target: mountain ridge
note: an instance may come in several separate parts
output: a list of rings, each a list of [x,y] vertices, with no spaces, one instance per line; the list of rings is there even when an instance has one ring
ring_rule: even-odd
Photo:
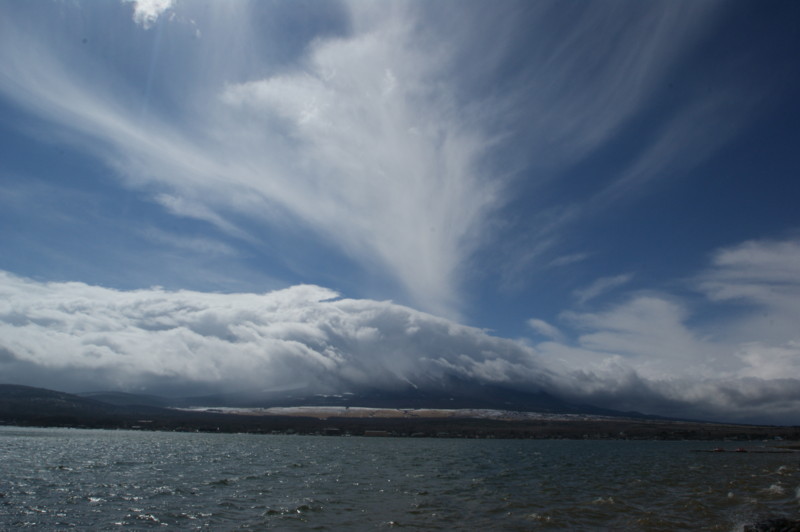
[[[457,409],[466,398],[446,394],[421,396],[416,399],[430,405],[436,401],[444,401],[447,408],[415,408],[407,403],[393,404],[399,396],[359,394],[310,395],[289,394],[286,405],[299,406],[301,399],[318,408],[294,408],[292,413],[280,413],[283,409],[273,401],[268,408],[225,407],[206,404],[199,408],[186,408],[195,400],[172,399],[118,392],[89,392],[88,397],[24,385],[0,384],[0,425],[148,430],[197,432],[237,432],[268,434],[333,434],[483,438],[660,439],[736,439],[746,441],[779,438],[800,441],[800,427],[783,427],[683,421],[617,412],[600,410],[590,413],[546,394],[524,394],[504,398],[503,405],[521,406],[525,398],[529,407],[539,404],[542,415],[524,416],[482,416],[479,408]],[[371,401],[384,404],[380,412],[361,414],[348,410],[348,402],[354,406]],[[252,406],[257,397],[234,394],[217,399],[221,402],[244,401]],[[340,411],[335,417],[324,413],[323,400]],[[158,402],[162,400],[172,403],[170,407],[143,405],[145,401]],[[121,404],[100,402],[98,396]],[[206,396],[200,400],[212,402],[213,397]],[[490,387],[483,392],[490,394],[494,391]],[[504,407],[506,413],[515,411]]]

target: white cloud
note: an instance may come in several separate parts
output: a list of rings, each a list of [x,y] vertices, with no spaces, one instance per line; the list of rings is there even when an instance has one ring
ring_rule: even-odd
[[[91,65],[92,69],[80,69],[87,58],[70,57],[5,24],[2,40],[15,46],[3,46],[0,91],[42,117],[81,135],[69,137],[116,168],[128,186],[147,189],[169,212],[207,220],[233,235],[242,236],[229,220],[235,217],[277,228],[300,227],[359,262],[361,266],[398,284],[416,306],[445,315],[456,315],[460,304],[458,289],[468,258],[483,240],[486,221],[500,202],[502,184],[479,169],[479,160],[490,142],[472,113],[456,108],[448,80],[441,79],[445,55],[421,48],[415,41],[413,23],[404,10],[374,10],[369,17],[354,7],[355,33],[345,38],[317,39],[294,69],[243,81],[228,79],[224,71],[211,72],[205,88],[186,87],[185,100],[195,102],[201,112],[187,113],[186,121],[154,116],[142,117],[131,93],[104,91],[110,73]],[[254,45],[255,38],[245,25],[225,30]],[[219,25],[239,18],[218,16]],[[246,4],[238,4],[230,10],[246,10]],[[77,71],[91,71],[89,78]]]
[[[800,241],[794,238],[780,241],[750,241],[717,251],[712,258],[712,266],[695,279],[698,289],[712,301],[735,306],[738,310],[737,317],[720,326],[720,333],[744,343],[753,342],[766,342],[776,346],[799,338],[797,317],[800,313]]]
[[[526,140],[521,144],[530,165],[547,168],[562,162],[572,163],[611,139],[616,132],[646,104],[651,94],[663,84],[671,69],[684,53],[688,53],[716,14],[719,3],[665,2],[623,3],[612,6],[589,3],[565,11],[557,2],[541,2],[527,7],[524,13],[514,12],[514,6],[468,11],[462,16],[450,16],[439,31],[453,36],[463,48],[463,67],[472,77],[467,81],[479,87],[497,79],[506,81],[509,57],[513,58],[515,87],[501,93],[491,84],[496,100],[493,110],[502,110],[496,120],[518,124],[517,120],[526,122],[526,127],[519,132]],[[485,39],[475,33],[477,17],[482,32],[489,37]],[[518,61],[516,54],[525,54],[525,61]]]
[[[590,255],[586,253],[575,253],[571,254],[560,256],[550,262],[548,266],[551,267],[561,267],[585,261]]]
[[[434,388],[454,377],[476,383],[495,383],[519,389],[548,392],[580,402],[667,415],[758,422],[800,423],[800,336],[787,341],[768,336],[752,336],[746,341],[711,334],[693,320],[691,306],[663,293],[638,293],[600,312],[565,312],[561,321],[579,332],[573,337],[541,319],[529,320],[529,327],[550,339],[532,347],[390,302],[342,299],[335,292],[317,286],[298,286],[264,294],[221,294],[157,289],[122,291],[76,283],[42,283],[5,274],[0,275],[0,370],[6,379],[75,390],[102,387],[158,391],[185,390],[284,389],[291,386],[308,386],[321,391],[348,391],[364,387],[401,388],[411,383],[422,388]],[[746,245],[759,251],[750,262],[774,264],[774,276],[758,272],[759,283],[791,282],[792,253],[782,255],[780,251],[792,248],[784,243],[754,242]],[[744,247],[722,250],[702,279],[725,277],[715,270]],[[738,327],[747,317],[733,316]]]
[[[800,241],[794,240],[784,241],[749,241],[736,246],[720,250],[713,256],[713,267],[700,278],[700,287],[714,300],[744,299],[767,305],[779,304],[785,294],[794,299],[800,286]]]
[[[422,4],[371,5],[357,2],[346,4],[350,34],[317,38],[291,65],[267,65],[259,55],[262,38],[250,23],[251,4],[221,2],[207,21],[202,46],[180,47],[175,41],[176,68],[165,82],[174,91],[170,114],[142,116],[139,91],[103,64],[42,34],[20,31],[11,23],[3,24],[0,51],[0,91],[36,114],[79,135],[64,135],[117,170],[127,186],[143,189],[173,214],[204,219],[237,237],[247,238],[231,219],[268,225],[270,229],[301,228],[402,289],[405,301],[441,315],[457,316],[462,303],[461,287],[475,251],[489,243],[495,215],[506,199],[505,179],[522,166],[550,168],[597,149],[645,105],[649,92],[661,83],[675,59],[687,51],[715,12],[715,3],[646,4],[619,11],[587,4],[567,29],[554,11],[542,6],[527,14],[525,50],[535,50],[511,85],[477,97],[462,89],[494,75],[522,43],[513,40],[518,17],[480,19],[469,10],[448,21],[448,31],[427,24]],[[514,246],[503,270],[528,273],[527,263],[545,259],[565,224],[580,218],[578,206],[552,222],[539,218],[524,246]],[[165,0],[134,3],[134,18],[146,28],[174,6]],[[506,155],[514,151],[519,145],[519,154],[490,166],[485,156],[500,145]],[[476,34],[477,23],[498,26],[491,39]],[[544,182],[554,173],[528,171],[525,175]]]
[[[227,233],[238,238],[252,241],[253,237],[249,235],[215,212],[204,203],[199,201],[194,201],[185,197],[181,197],[165,193],[156,194],[154,200],[165,208],[174,215],[184,217],[193,218],[206,221],[212,224]]]
[[[194,237],[170,233],[154,227],[148,227],[139,232],[146,238],[155,242],[194,253],[198,254],[214,256],[236,255],[237,251],[233,248],[222,242],[211,238],[201,237]]]
[[[767,345],[762,342],[753,342],[742,345],[736,355],[745,363],[745,368],[738,373],[743,376],[764,379],[800,378],[800,340],[793,340],[781,345]]]
[[[621,175],[593,199],[594,208],[603,207],[627,195],[642,193],[652,181],[683,176],[694,167],[711,156],[733,138],[741,130],[743,125],[752,119],[762,102],[750,92],[738,87],[734,89],[722,85],[711,94],[699,96],[675,111],[672,116],[659,127],[654,139],[635,157]]]
[[[228,86],[222,100],[240,116],[260,116],[264,121],[279,119],[290,141],[282,146],[298,163],[294,171],[273,175],[269,195],[286,209],[337,240],[353,254],[369,262],[375,261],[399,278],[420,305],[444,314],[456,309],[455,284],[461,263],[477,245],[482,223],[496,202],[496,186],[477,172],[476,162],[487,142],[480,132],[461,122],[449,103],[447,91],[433,90],[435,62],[413,49],[403,21],[390,20],[362,35],[349,39],[317,43],[310,56],[308,68],[303,72]],[[260,119],[249,133],[255,137],[264,137]]]
[[[558,365],[559,385],[563,392],[622,408],[654,409],[673,415],[692,411],[698,416],[720,416],[736,419],[786,421],[798,422],[797,412],[800,408],[800,335],[796,318],[800,313],[800,247],[796,240],[754,241],[720,250],[714,254],[712,263],[693,283],[718,309],[720,318],[698,323],[689,304],[667,294],[643,293],[628,295],[619,303],[601,312],[564,312],[561,319],[578,330],[573,342],[562,339],[541,343],[535,346],[542,359]]]
[[[586,288],[576,290],[572,293],[576,298],[579,304],[583,304],[627,283],[633,278],[633,274],[629,273],[611,277],[603,277],[596,280]]]
[[[158,19],[163,13],[172,8],[174,0],[123,0],[125,3],[134,3],[133,19],[136,23],[141,25],[144,29],[148,29],[153,26]]]
[[[315,286],[298,286],[264,294],[219,294],[184,291],[172,292],[159,289],[120,291],[77,283],[40,283],[5,274],[0,275],[0,347],[5,355],[0,361],[4,378],[20,382],[44,382],[62,389],[79,389],[85,385],[129,389],[213,389],[217,390],[278,389],[288,386],[312,386],[318,390],[348,391],[366,387],[397,388],[411,382],[421,387],[435,386],[448,376],[519,385],[539,390],[548,380],[548,371],[538,366],[533,352],[520,344],[487,335],[483,331],[387,302],[339,299],[337,293]]]
[[[532,318],[527,321],[527,325],[537,333],[542,336],[559,341],[564,341],[564,334],[556,327],[540,319]]]
[[[582,348],[609,356],[615,355],[631,361],[632,365],[646,376],[653,377],[697,375],[706,362],[713,354],[713,346],[700,340],[686,326],[687,311],[681,305],[658,296],[651,295],[637,297],[601,313],[565,313],[565,317],[582,331],[588,331],[578,336],[578,343]],[[701,373],[708,375],[708,369]]]
[[[108,67],[81,47],[65,46],[33,23],[18,25],[12,16],[0,18],[0,90],[5,97],[59,128],[40,128],[105,160],[130,187],[142,189],[172,214],[202,219],[233,235],[248,237],[232,220],[247,219],[248,227],[301,228],[402,286],[413,304],[437,313],[456,315],[464,266],[484,242],[492,216],[504,200],[503,184],[483,165],[482,155],[497,146],[498,131],[514,138],[527,167],[552,168],[598,149],[643,108],[652,89],[663,83],[675,58],[687,52],[715,13],[715,2],[633,3],[629,11],[589,3],[564,31],[543,3],[533,8],[532,27],[525,26],[526,71],[496,76],[520,50],[505,31],[488,32],[485,40],[457,15],[448,30],[428,29],[412,4],[349,4],[350,34],[316,39],[300,60],[275,67],[258,56],[259,45],[244,2],[214,5],[224,16],[213,17],[198,48],[172,49],[179,72],[169,79],[178,98],[169,101],[170,114],[144,116],[137,86],[126,84],[119,65]],[[3,363],[18,372],[50,367],[52,376],[67,368],[134,387],[161,378],[193,383],[276,382],[308,379],[331,384],[454,373],[492,380],[543,382],[546,373],[531,349],[389,303],[350,300],[322,301],[332,293],[308,286],[265,295],[151,291],[121,292],[78,284],[42,284],[6,276],[3,280]],[[539,345],[543,360],[568,364],[555,378],[575,396],[637,397],[697,404],[704,400],[732,413],[749,399],[770,402],[796,378],[799,244],[788,242],[752,242],[720,251],[696,284],[713,304],[738,305],[736,315],[702,327],[694,323],[690,305],[663,294],[638,294],[602,312],[564,314],[581,333],[571,343],[551,325],[535,319],[530,326],[554,340]],[[714,92],[714,102],[698,98],[677,109],[601,199],[637,188],[656,176],[673,174],[708,155],[737,130],[720,123],[739,125],[751,111],[742,95]],[[587,205],[578,204],[549,220],[546,212],[513,253],[544,261],[566,225],[584,217]],[[172,4],[137,2],[133,14],[144,27],[152,25]],[[471,99],[457,86],[460,80],[494,80],[487,101]],[[584,303],[628,281],[623,277],[600,279],[577,295]],[[503,160],[502,176],[514,172],[520,162]],[[553,266],[580,261],[584,254],[553,260]],[[529,178],[546,182],[551,173],[528,171]],[[527,269],[509,261],[508,270],[530,273]],[[509,85],[495,88],[495,79],[507,80]],[[748,391],[736,397],[736,382]],[[697,113],[708,119],[697,129]]]

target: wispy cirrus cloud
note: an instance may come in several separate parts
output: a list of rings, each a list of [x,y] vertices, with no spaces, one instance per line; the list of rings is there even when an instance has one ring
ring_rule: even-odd
[[[238,3],[214,7],[214,16],[205,19],[201,42],[172,40],[169,84],[173,99],[151,107],[117,71],[85,54],[81,48],[60,47],[31,25],[24,31],[4,23],[1,90],[8,98],[71,133],[63,137],[111,165],[129,188],[145,189],[172,214],[202,219],[240,238],[247,232],[234,219],[279,230],[288,225],[338,250],[366,270],[397,285],[409,302],[440,314],[457,315],[464,299],[460,291],[474,252],[491,246],[498,210],[509,201],[507,185],[524,167],[532,183],[549,183],[565,166],[602,147],[648,103],[648,95],[669,73],[672,64],[691,48],[716,11],[716,3],[629,4],[619,10],[587,5],[564,11],[556,4],[543,3],[527,11],[514,4],[490,14],[470,9],[441,23],[453,25],[445,35],[439,28],[434,7],[402,2],[385,9],[355,2],[344,4],[348,28],[311,39],[291,62],[270,63],[256,53],[266,46],[248,20],[254,5]],[[513,246],[504,265],[512,272],[527,271],[526,263],[550,259],[544,251],[553,249],[566,226],[581,218],[584,206],[578,203],[556,224],[536,217],[524,246]],[[135,21],[146,28],[169,11],[189,21],[191,5],[139,1],[133,5]],[[513,76],[502,70],[522,49],[532,51]],[[506,82],[498,89],[488,90],[480,80],[499,75]],[[158,55],[151,57],[144,98],[149,96]]]
[[[527,321],[527,325],[535,332],[540,335],[556,341],[565,341],[565,336],[558,328],[543,320],[535,318],[532,318]]]
[[[460,263],[476,249],[486,217],[497,205],[499,184],[478,171],[478,162],[489,140],[459,117],[447,91],[435,90],[437,58],[415,48],[405,20],[383,20],[353,38],[318,43],[313,48],[304,71],[228,86],[221,99],[239,117],[262,117],[249,125],[248,135],[268,144],[262,123],[276,119],[285,132],[282,146],[293,166],[273,175],[269,197],[367,262],[375,262],[401,280],[417,302],[430,309],[443,313],[458,306],[455,296]]]
[[[559,2],[538,2],[534,5],[507,4],[493,9],[476,9],[440,22],[461,47],[457,52],[468,85],[482,88],[497,99],[489,109],[498,114],[493,119],[512,128],[522,141],[519,146],[524,152],[525,166],[551,170],[548,175],[538,177],[545,182],[558,175],[560,166],[573,164],[609,141],[648,104],[656,89],[664,85],[683,55],[689,53],[712,24],[721,2],[659,2],[651,3],[621,2],[612,6],[597,4],[580,4],[565,6]],[[502,91],[487,82],[497,78],[505,84]],[[474,34],[479,24],[484,35]]]
[[[142,229],[141,234],[146,238],[155,242],[161,244],[200,255],[210,256],[221,255],[234,255],[237,253],[235,249],[221,241],[206,237],[179,235],[173,234],[154,227]]]
[[[103,70],[94,70],[94,78],[83,78],[66,66],[71,60],[80,66],[87,58],[67,56],[7,26],[5,41],[16,40],[14,47],[4,47],[2,93],[40,116],[82,136],[74,141],[115,168],[128,186],[152,190],[154,198],[174,214],[203,219],[232,234],[244,234],[230,222],[230,213],[278,228],[287,224],[304,228],[360,263],[365,268],[397,282],[412,301],[424,308],[450,316],[460,307],[458,288],[464,262],[484,238],[484,224],[498,203],[501,184],[479,170],[479,161],[490,140],[470,116],[455,108],[448,86],[438,73],[447,54],[432,54],[415,44],[413,24],[406,10],[392,9],[389,17],[375,10],[353,9],[355,33],[346,37],[319,40],[310,45],[297,68],[243,82],[220,77],[206,86],[219,86],[219,92],[198,91],[204,114],[184,121],[139,112],[130,94],[104,90]],[[151,9],[139,4],[145,24],[169,6],[159,4]]]
[[[675,109],[671,116],[658,126],[651,141],[641,150],[625,169],[591,200],[592,208],[605,208],[619,200],[646,193],[650,186],[660,180],[684,176],[695,167],[712,156],[741,131],[744,125],[753,119],[758,109],[763,108],[761,91],[739,87],[728,88],[723,86],[711,94],[699,95]]]
[[[587,287],[573,291],[573,294],[579,304],[583,304],[629,282],[633,277],[632,272],[611,277],[603,277],[596,280]]]

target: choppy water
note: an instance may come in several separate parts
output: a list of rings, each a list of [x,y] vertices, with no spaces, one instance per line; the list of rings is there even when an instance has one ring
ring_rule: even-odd
[[[694,442],[535,441],[370,438],[165,433],[0,427],[0,529],[16,528],[59,529],[173,528],[178,529],[280,529],[355,530],[401,527],[435,530],[492,528],[506,530],[567,529],[664,530],[737,530],[745,523],[767,516],[800,517],[800,455],[776,454],[693,453],[689,450],[720,445]]]

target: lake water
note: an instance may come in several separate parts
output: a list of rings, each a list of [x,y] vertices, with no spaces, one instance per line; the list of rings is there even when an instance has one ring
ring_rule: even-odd
[[[471,530],[483,528],[507,530],[677,530],[741,530],[742,525],[760,518],[780,516],[797,518],[800,514],[800,454],[696,453],[691,450],[721,445],[703,442],[566,441],[423,439],[165,433],[0,427],[0,528],[67,529],[168,528],[181,529],[272,529],[352,530],[396,528],[435,530]]]

